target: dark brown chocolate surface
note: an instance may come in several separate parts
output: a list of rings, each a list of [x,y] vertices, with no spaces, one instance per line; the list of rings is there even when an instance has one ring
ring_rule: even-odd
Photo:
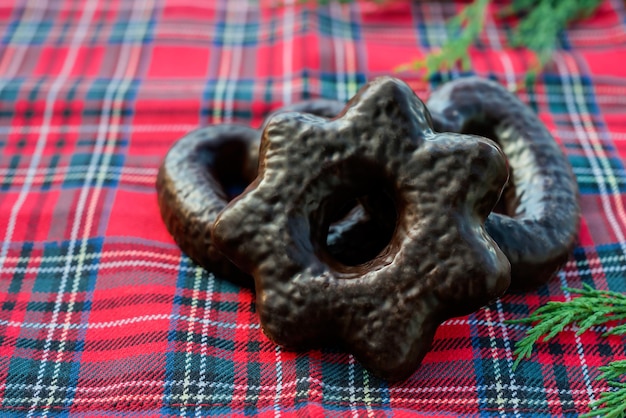
[[[502,197],[501,213],[492,213],[486,223],[486,229],[506,255],[511,264],[512,286],[519,288],[527,288],[546,283],[566,261],[576,241],[580,222],[577,184],[570,165],[565,156],[546,128],[536,115],[514,95],[497,83],[484,79],[473,77],[451,81],[432,93],[427,103],[429,109],[432,113],[436,130],[441,131],[478,134],[492,138],[501,146],[509,161],[512,182]]]
[[[498,199],[508,176],[505,157],[495,143],[482,138],[451,133],[434,134],[427,109],[404,82],[386,76],[364,85],[340,117],[330,120],[298,113],[276,114],[265,127],[261,143],[258,178],[220,213],[213,227],[213,243],[242,269],[255,277],[257,309],[265,335],[280,345],[293,348],[313,347],[328,342],[343,344],[362,363],[378,375],[391,381],[408,377],[416,369],[429,348],[438,324],[449,317],[470,313],[506,291],[510,277],[509,263],[482,225]],[[340,261],[328,248],[328,226],[356,201],[376,201],[370,206],[378,217],[393,208],[396,220],[388,243],[370,259],[355,265]],[[388,203],[380,205],[383,194]]]
[[[258,148],[259,133],[255,129],[237,125],[220,125],[197,129],[175,143],[166,156],[160,168],[157,178],[157,194],[161,215],[168,230],[183,252],[206,269],[243,285],[251,285],[250,277],[234,266],[214,248],[211,237],[211,229],[218,213],[225,207],[229,200],[228,191],[247,186],[256,176],[256,162],[254,148]]]
[[[245,126],[224,124],[206,127],[193,131],[174,144],[166,156],[160,168],[156,182],[159,205],[162,217],[168,230],[182,250],[197,263],[208,270],[242,285],[249,286],[253,285],[251,277],[234,266],[213,247],[211,236],[211,230],[217,215],[226,205],[230,199],[238,194],[256,177],[258,161],[258,152],[261,130],[256,130]],[[274,113],[285,111],[295,111],[315,114],[327,118],[334,117],[342,111],[345,105],[337,101],[316,99],[296,103],[283,108]],[[339,252],[348,250],[347,244],[337,243],[336,247]]]

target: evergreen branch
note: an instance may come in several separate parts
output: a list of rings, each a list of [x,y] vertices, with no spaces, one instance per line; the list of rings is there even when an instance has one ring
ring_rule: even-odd
[[[618,418],[626,417],[626,385],[623,381],[626,376],[626,360],[619,360],[610,363],[606,366],[598,368],[602,373],[597,380],[605,379],[610,387],[617,388],[616,390],[601,393],[600,398],[589,405],[591,411],[580,416],[587,418],[599,416]]]
[[[626,374],[626,360],[618,360],[620,361],[615,361],[611,363],[607,366],[600,367],[599,369],[603,374],[597,379],[604,379],[608,381],[618,381],[621,376]]]
[[[617,292],[593,289],[590,285],[583,285],[583,289],[577,289],[565,288],[564,290],[579,296],[569,301],[563,302],[550,302],[539,308],[532,314],[525,318],[505,322],[515,324],[529,324],[533,325],[526,333],[526,337],[516,343],[514,354],[517,358],[513,366],[514,370],[522,359],[530,357],[534,345],[543,337],[543,341],[547,341],[563,330],[567,325],[577,324],[579,328],[576,333],[579,335],[594,326],[602,325],[608,322],[617,322],[626,320],[626,295]],[[626,418],[626,360],[618,360],[598,369],[603,373],[597,379],[604,379],[613,390],[601,393],[600,398],[589,405],[591,411],[581,416],[586,417],[602,416],[617,418]],[[626,323],[618,325],[607,331],[602,335],[626,335]]]
[[[468,53],[470,47],[478,38],[484,27],[484,23],[488,5],[490,0],[476,0],[471,4],[466,6],[454,17],[447,23],[447,30],[451,39],[445,43],[439,51],[431,53],[423,59],[399,67],[397,70],[402,71],[411,69],[416,70],[426,69],[426,76],[429,76],[438,71],[452,68],[460,61],[463,69],[467,71],[471,68],[471,64]]]
[[[504,9],[498,16],[522,15],[517,26],[512,31],[511,44],[516,47],[525,47],[536,53],[537,63],[532,64],[526,75],[526,82],[530,81],[540,73],[551,58],[556,47],[559,34],[574,20],[590,16],[600,4],[602,0],[515,0]],[[431,53],[424,58],[399,67],[398,71],[411,69],[418,70],[426,69],[425,77],[429,77],[438,71],[450,69],[460,61],[464,70],[469,70],[470,66],[468,51],[470,47],[477,40],[484,28],[485,16],[490,0],[475,0],[472,4],[468,5],[457,15],[450,20],[448,25],[452,32],[457,32],[458,36],[448,41],[439,51]]]
[[[543,341],[548,341],[570,324],[578,324],[577,336],[595,326],[599,326],[611,321],[620,321],[626,319],[626,295],[617,292],[597,290],[588,285],[584,285],[583,289],[563,289],[579,296],[567,302],[550,302],[539,308],[531,315],[525,318],[505,322],[512,324],[535,324],[526,333],[526,337],[516,343],[514,354],[517,357],[512,367],[516,368],[523,359],[531,357],[533,346],[543,337]],[[626,334],[626,324],[621,324],[608,331],[603,335],[621,335]]]
[[[541,67],[545,66],[554,52],[559,34],[571,21],[591,15],[602,1],[600,0],[514,0],[510,8],[505,13],[511,11],[515,13],[526,12],[525,16],[521,19],[512,36],[512,45],[518,47],[527,47],[536,53]]]

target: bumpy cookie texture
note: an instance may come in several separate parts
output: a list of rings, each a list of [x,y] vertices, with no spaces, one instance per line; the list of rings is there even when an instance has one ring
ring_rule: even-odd
[[[438,131],[479,134],[492,138],[500,145],[509,161],[512,179],[503,196],[501,213],[492,213],[486,223],[486,229],[509,259],[511,264],[512,288],[530,288],[547,282],[567,260],[570,252],[576,243],[580,220],[577,184],[570,165],[558,145],[538,117],[514,95],[495,82],[475,77],[452,81],[433,92],[427,103]]]
[[[263,330],[272,341],[289,348],[307,348],[330,342],[343,344],[363,364],[379,376],[391,380],[403,379],[413,373],[430,347],[436,327],[447,318],[472,312],[503,293],[509,285],[510,267],[506,258],[485,231],[483,223],[498,199],[508,176],[505,157],[493,142],[479,137],[451,134],[434,134],[427,109],[404,82],[384,76],[364,86],[339,118],[329,120],[297,113],[283,113],[275,116],[266,126],[261,142],[258,177],[251,186],[224,209],[214,224],[213,235],[217,248],[255,278],[257,309]],[[328,251],[327,236],[329,225],[346,202],[359,197],[373,197],[382,193],[387,195],[397,213],[397,221],[389,242],[380,253],[362,264],[351,265],[340,262]]]
[[[240,125],[224,124],[206,127],[193,131],[175,143],[166,156],[160,168],[156,183],[159,205],[162,217],[168,230],[182,250],[197,263],[207,269],[240,285],[249,286],[253,284],[251,277],[238,269],[213,246],[211,235],[213,224],[218,214],[226,205],[230,199],[240,193],[256,176],[258,163],[258,150],[262,131]],[[295,111],[311,113],[328,118],[338,115],[346,105],[337,101],[317,99],[292,104],[273,113],[284,111]]]

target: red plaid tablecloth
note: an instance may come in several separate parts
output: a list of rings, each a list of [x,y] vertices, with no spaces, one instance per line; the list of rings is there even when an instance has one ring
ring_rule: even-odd
[[[589,284],[595,288],[626,292],[626,214],[626,8],[621,0],[605,1],[594,16],[561,35],[554,61],[531,88],[521,91],[519,96],[537,112],[570,158],[579,183],[583,213],[580,243],[562,272],[548,284],[532,292],[511,293],[474,314],[444,322],[421,368],[406,382],[390,385],[372,376],[343,351],[325,350],[295,353],[278,349],[261,334],[252,293],[200,269],[179,251],[160,220],[154,184],[158,166],[172,142],[197,126],[230,121],[258,126],[269,110],[309,96],[346,100],[368,79],[393,72],[397,66],[420,57],[446,41],[444,24],[463,4],[396,1],[384,6],[368,2],[314,7],[291,0],[279,5],[275,1],[114,0],[4,0],[0,9],[0,416],[146,416],[169,415],[349,416],[424,415],[519,416],[578,415],[608,386],[597,380],[598,367],[626,356],[624,338],[601,338],[602,328],[577,336],[570,329],[548,343],[539,343],[532,358],[513,370],[513,344],[523,337],[526,326],[505,324],[503,320],[522,317],[549,301],[572,298],[562,287]],[[510,27],[494,16],[505,1],[491,7],[486,30],[472,53],[473,73],[511,85],[523,79],[530,54],[509,47]],[[416,72],[397,73],[425,100],[434,86],[461,73],[453,71],[423,81]]]

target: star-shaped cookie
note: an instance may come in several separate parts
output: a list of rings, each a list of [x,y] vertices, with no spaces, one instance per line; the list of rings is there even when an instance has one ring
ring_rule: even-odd
[[[298,113],[277,114],[266,126],[261,141],[258,178],[222,211],[215,223],[213,236],[218,249],[255,279],[257,311],[265,334],[279,345],[299,349],[331,343],[341,345],[376,374],[392,381],[412,375],[429,348],[438,325],[447,318],[472,312],[505,292],[510,282],[510,263],[485,231],[483,223],[497,201],[508,176],[506,159],[495,143],[480,137],[456,134],[434,134],[428,110],[406,83],[391,77],[381,77],[365,85],[337,118],[330,120]],[[326,243],[329,225],[336,220],[338,210],[358,198],[373,200],[369,208],[375,212],[381,195],[395,214],[390,241],[378,255],[360,265],[344,265],[329,252]]]

